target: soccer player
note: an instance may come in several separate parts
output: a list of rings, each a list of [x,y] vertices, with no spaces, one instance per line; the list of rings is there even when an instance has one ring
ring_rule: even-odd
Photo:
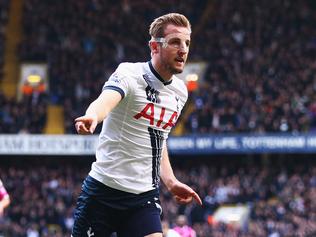
[[[9,206],[10,202],[10,198],[9,195],[6,190],[1,180],[0,181],[0,217],[2,216],[5,208]]]
[[[190,43],[191,27],[187,18],[181,14],[171,13],[157,18],[151,23],[149,31],[151,38],[149,42],[151,53],[151,58],[150,62],[128,63],[121,63],[105,84],[101,93],[97,99],[90,104],[84,116],[75,119],[75,126],[78,134],[92,134],[99,122],[103,121],[102,131],[99,136],[99,142],[96,152],[96,160],[92,165],[91,171],[83,183],[82,191],[78,199],[72,236],[76,237],[81,236],[111,236],[111,232],[116,232],[119,237],[162,237],[162,230],[160,218],[161,208],[159,202],[159,188],[160,178],[179,203],[184,204],[191,202],[193,198],[201,205],[201,199],[195,191],[185,184],[176,179],[169,161],[166,140],[171,129],[175,124],[186,101],[188,96],[185,84],[174,75],[182,72],[187,59]]]

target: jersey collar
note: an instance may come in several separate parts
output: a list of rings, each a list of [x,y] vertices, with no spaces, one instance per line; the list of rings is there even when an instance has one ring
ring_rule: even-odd
[[[172,83],[172,79],[168,81],[163,80],[163,79],[159,74],[154,68],[151,61],[148,62],[149,66],[149,67],[151,71],[154,75],[154,76],[160,80],[164,85],[168,85]]]

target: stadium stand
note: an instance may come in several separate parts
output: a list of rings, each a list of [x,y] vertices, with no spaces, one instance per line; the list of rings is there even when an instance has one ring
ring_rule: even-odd
[[[46,61],[50,66],[50,103],[61,104],[65,108],[65,133],[74,133],[72,121],[100,91],[101,86],[120,61],[148,60],[149,56],[147,45],[148,38],[146,24],[141,24],[166,11],[178,10],[188,15],[193,25],[193,40],[190,59],[194,61],[206,60],[209,64],[205,80],[200,89],[192,94],[193,112],[186,122],[187,133],[254,132],[298,132],[314,130],[315,124],[314,92],[315,56],[315,30],[313,26],[315,22],[314,5],[309,1],[288,2],[279,0],[272,3],[244,1],[199,1],[199,5],[191,1],[179,4],[175,1],[148,3],[144,1],[120,1],[115,4],[107,1],[70,1],[57,3],[34,0],[25,0],[23,18],[24,39],[20,48],[20,60],[25,61]],[[272,17],[269,12],[275,12]],[[44,11],[47,7],[51,11]],[[130,22],[135,22],[131,27]],[[194,12],[190,11],[194,7]]]
[[[174,158],[175,174],[181,180],[196,188],[203,198],[204,207],[199,207],[195,203],[185,206],[177,205],[163,185],[161,191],[161,201],[163,209],[163,220],[169,222],[171,227],[175,227],[177,215],[186,215],[189,223],[197,233],[197,237],[224,236],[311,236],[316,233],[316,206],[314,201],[316,197],[316,171],[312,157],[302,157],[298,160],[295,156],[287,157],[276,156],[268,163],[258,157],[234,159],[230,157],[209,157],[196,160],[192,159]],[[88,171],[93,158],[89,157],[81,158],[33,158],[13,157],[9,160],[0,159],[0,175],[5,178],[6,186],[12,200],[12,205],[6,211],[7,218],[0,223],[0,229],[4,230],[5,236],[69,236],[73,220],[72,215],[77,196],[81,187],[81,183]],[[251,207],[248,228],[235,228],[228,224],[211,222],[211,218],[217,207],[224,205],[246,204]]]
[[[315,5],[310,1],[276,1],[272,3],[264,1],[229,1],[214,1],[214,13],[211,17],[207,18],[203,33],[197,34],[194,40],[198,42],[192,50],[195,58],[199,57],[209,62],[208,72],[205,79],[205,85],[197,92],[192,95],[195,111],[186,123],[188,132],[207,133],[240,132],[300,132],[311,131],[315,129],[315,87],[315,30],[313,26],[315,22]]]
[[[118,64],[123,61],[149,60],[149,50],[147,46],[149,38],[147,26],[152,18],[168,10],[178,9],[187,14],[192,20],[192,24],[196,24],[199,20],[198,16],[202,13],[206,1],[199,1],[199,5],[192,1],[188,1],[179,5],[176,1],[157,1],[153,2],[143,1],[118,1],[114,2],[108,1],[82,1],[72,0],[58,3],[36,0],[25,0],[23,27],[25,36],[20,49],[20,57],[22,61],[44,61],[50,64],[49,74],[50,82],[50,102],[63,105],[65,109],[65,133],[74,133],[73,121],[101,91],[102,85]],[[195,12],[189,11],[194,4]],[[51,10],[46,11],[47,7]]]
[[[0,3],[0,81],[2,80],[3,76],[4,57],[4,47],[5,37],[6,27],[8,19],[9,0],[1,0]]]
[[[0,118],[1,121],[0,126],[0,133],[3,134],[26,134],[24,133],[40,134],[42,133],[46,123],[46,111],[47,101],[45,95],[41,95],[37,96],[33,95],[26,97],[22,100],[18,101],[14,98],[8,98],[0,92],[0,107],[1,105]]]

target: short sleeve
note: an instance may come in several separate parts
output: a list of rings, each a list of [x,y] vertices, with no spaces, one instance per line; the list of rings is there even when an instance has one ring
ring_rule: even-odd
[[[110,77],[106,83],[105,81],[105,83],[102,90],[105,90],[109,89],[114,90],[120,93],[123,99],[128,92],[129,88],[128,79],[127,81],[128,76],[126,72],[123,71],[121,64],[116,70]]]

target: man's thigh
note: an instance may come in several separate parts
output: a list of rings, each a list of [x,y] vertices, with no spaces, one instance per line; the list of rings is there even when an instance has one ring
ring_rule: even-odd
[[[90,197],[84,193],[81,193],[78,199],[77,205],[74,216],[75,216],[74,225],[72,233],[72,237],[82,237],[80,236],[89,237],[100,237],[98,236],[106,237],[110,237],[114,229],[110,220],[111,220],[110,213],[105,206]]]
[[[146,236],[155,237],[162,237],[162,229],[160,217],[160,210],[154,206],[147,206],[133,211],[129,211],[126,217],[123,221],[122,229],[117,231],[118,237],[142,237]]]

